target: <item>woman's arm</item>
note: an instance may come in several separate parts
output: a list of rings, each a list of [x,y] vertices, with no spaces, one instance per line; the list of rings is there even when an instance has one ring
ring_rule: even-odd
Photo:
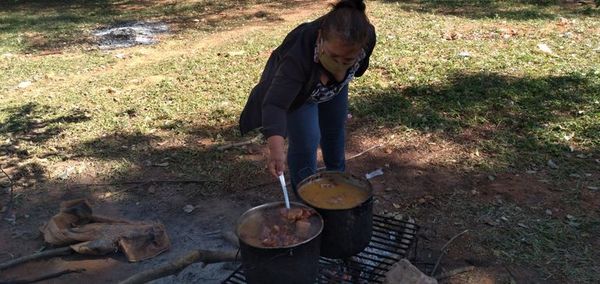
[[[287,113],[293,102],[300,92],[306,79],[305,72],[297,59],[291,56],[286,56],[282,60],[266,93],[263,101],[262,120],[262,133],[267,138],[274,135],[285,137],[287,129]]]
[[[291,56],[283,59],[266,94],[263,102],[262,123],[263,127],[261,131],[267,139],[269,151],[269,155],[268,168],[271,174],[277,177],[285,171],[285,157],[284,140],[287,130],[287,113],[293,102],[301,91],[306,79],[305,73],[302,67],[296,59]]]
[[[285,170],[285,162],[284,137],[277,135],[273,135],[275,136],[270,136],[267,140],[268,143],[269,153],[268,169],[271,174],[276,177],[282,174]]]

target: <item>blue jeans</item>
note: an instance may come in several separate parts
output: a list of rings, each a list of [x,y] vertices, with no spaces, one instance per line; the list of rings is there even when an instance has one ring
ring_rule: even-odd
[[[317,149],[320,144],[326,169],[334,171],[345,171],[345,128],[348,110],[348,86],[345,86],[332,100],[318,104],[312,102],[308,102],[287,115],[288,154],[287,159],[291,180],[292,188],[297,192],[297,185],[305,178],[315,173],[317,168]]]

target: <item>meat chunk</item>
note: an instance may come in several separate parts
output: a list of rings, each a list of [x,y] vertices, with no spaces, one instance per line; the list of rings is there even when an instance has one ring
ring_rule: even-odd
[[[296,234],[300,237],[304,238],[309,236],[310,230],[310,225],[311,227],[310,221],[306,220],[299,220],[295,222],[295,228]]]
[[[315,214],[315,210],[304,208],[293,208],[291,209],[283,208],[279,210],[279,214],[274,216],[275,220],[271,220],[270,225],[263,227],[260,236],[260,240],[261,244],[267,247],[278,247],[294,245],[309,237],[311,224],[309,220],[310,217]]]
[[[311,209],[299,208],[295,208],[289,209],[283,208],[280,210],[280,214],[285,218],[290,221],[295,221],[300,220],[307,219],[314,214],[314,211],[310,210]]]

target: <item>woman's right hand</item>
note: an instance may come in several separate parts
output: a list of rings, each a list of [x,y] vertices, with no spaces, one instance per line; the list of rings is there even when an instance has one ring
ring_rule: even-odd
[[[269,151],[268,170],[276,179],[280,175],[284,173],[285,169],[285,163],[284,138],[281,136],[275,135],[267,138],[268,145]]]

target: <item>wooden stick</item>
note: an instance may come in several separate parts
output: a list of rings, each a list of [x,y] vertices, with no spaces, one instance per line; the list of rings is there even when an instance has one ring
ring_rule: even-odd
[[[238,147],[246,145],[252,144],[258,141],[262,138],[262,135],[259,135],[249,140],[240,142],[232,143],[224,145],[219,146],[218,145],[217,150],[221,151],[235,147]]]
[[[195,262],[202,262],[206,264],[230,261],[235,261],[237,258],[237,251],[219,251],[199,250],[195,250],[190,252],[186,255],[174,261],[159,267],[141,272],[130,277],[125,280],[120,282],[120,284],[139,284],[148,282],[160,278],[177,273]]]
[[[233,231],[225,231],[223,232],[222,233],[222,237],[227,241],[233,245],[239,248],[239,241],[237,237]]]
[[[381,144],[377,144],[379,145],[375,145],[369,148],[368,149],[361,152],[346,159],[347,161],[350,160],[354,159],[365,154],[366,153],[382,146]]]
[[[14,284],[26,284],[33,283],[41,281],[59,277],[66,274],[75,273],[80,273],[86,270],[84,269],[69,269],[61,271],[55,272],[37,277],[32,279],[20,280],[12,280],[5,282],[0,281],[0,284],[9,284],[7,283]]]
[[[247,140],[249,141],[245,141],[233,143],[225,145],[223,145],[216,148],[221,151],[235,147],[238,147],[251,144],[255,142],[252,140]]]
[[[74,251],[69,246],[53,249],[48,250],[17,258],[0,264],[0,271],[4,270],[11,267],[27,262],[40,259],[72,254]]]
[[[179,183],[208,183],[212,182],[215,183],[222,182],[219,180],[150,180],[146,181],[125,181],[121,182],[101,183],[82,183],[72,184],[70,185],[77,186],[103,186],[124,185],[148,184],[151,183],[170,183],[174,184]]]
[[[430,275],[431,276],[433,276],[439,266],[440,263],[443,256],[448,245],[453,242],[456,238],[468,232],[470,230],[466,230],[454,236],[442,247],[440,256],[439,256],[433,269]]]
[[[443,279],[451,277],[461,273],[468,272],[474,270],[475,267],[473,266],[465,266],[467,267],[462,267],[454,269],[444,273],[439,274],[435,277],[438,281]]]
[[[373,150],[382,146],[381,144],[377,144],[379,145],[375,145],[359,153],[354,155],[347,158],[346,157],[346,161],[348,161],[354,159],[363,155]],[[325,167],[321,167],[316,170],[321,170],[325,169]]]

